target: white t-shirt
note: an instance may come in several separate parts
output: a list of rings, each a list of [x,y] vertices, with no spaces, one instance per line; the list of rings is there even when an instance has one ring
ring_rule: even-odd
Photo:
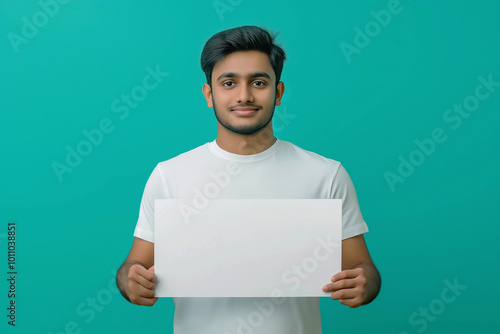
[[[154,243],[154,199],[192,199],[193,211],[202,210],[211,198],[230,199],[342,199],[342,239],[346,239],[369,231],[361,214],[355,190],[349,175],[340,163],[300,148],[288,142],[277,139],[271,147],[261,153],[250,155],[238,155],[225,151],[218,146],[215,140],[166,161],[159,163],[153,171],[147,182],[141,202],[139,217],[134,236]],[[297,298],[175,298],[174,334],[318,334],[322,333],[319,305],[319,297],[301,297]]]

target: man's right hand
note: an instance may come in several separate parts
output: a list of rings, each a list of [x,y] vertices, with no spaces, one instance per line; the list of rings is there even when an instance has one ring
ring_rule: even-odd
[[[154,297],[157,278],[154,271],[154,265],[148,270],[143,266],[139,264],[135,264],[130,267],[128,274],[128,279],[127,294],[130,301],[136,304],[146,306],[151,306],[155,304],[159,297]]]

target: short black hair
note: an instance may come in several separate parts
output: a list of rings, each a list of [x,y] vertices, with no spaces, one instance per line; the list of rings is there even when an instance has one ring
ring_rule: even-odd
[[[276,76],[276,85],[279,83],[284,63],[286,59],[285,51],[280,46],[275,43],[276,33],[272,34],[263,28],[255,26],[242,26],[222,31],[214,35],[206,42],[201,55],[201,67],[206,77],[207,83],[211,86],[211,79],[212,71],[216,63],[232,52],[241,51],[249,51],[253,50],[260,51],[267,54]]]

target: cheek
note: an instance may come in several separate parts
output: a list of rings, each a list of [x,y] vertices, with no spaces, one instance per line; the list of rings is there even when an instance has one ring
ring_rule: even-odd
[[[266,105],[273,104],[274,102],[274,94],[273,92],[265,91],[255,91],[253,94],[254,99],[261,104]]]
[[[268,105],[272,107],[275,105],[275,98],[276,96],[274,92],[269,93],[271,94],[267,94],[265,98]]]
[[[230,100],[227,94],[223,94],[215,92],[215,95],[213,95],[212,102],[215,106],[216,107],[223,108],[229,105],[230,104]]]

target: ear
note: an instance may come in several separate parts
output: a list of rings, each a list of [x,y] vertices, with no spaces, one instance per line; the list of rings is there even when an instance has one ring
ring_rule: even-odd
[[[203,94],[207,102],[207,106],[210,108],[213,108],[213,104],[211,86],[206,83],[205,83],[202,88]]]
[[[285,89],[284,83],[281,80],[278,84],[276,94],[276,106],[280,106],[281,104],[281,99],[284,93]]]

